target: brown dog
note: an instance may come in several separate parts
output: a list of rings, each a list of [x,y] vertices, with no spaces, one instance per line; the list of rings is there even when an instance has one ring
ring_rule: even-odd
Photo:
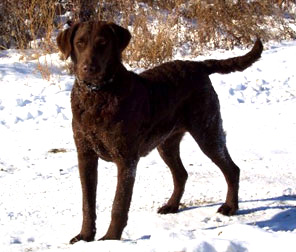
[[[244,56],[221,60],[207,60],[202,62],[184,61],[175,61],[166,63],[146,71],[139,75],[126,70],[121,61],[121,54],[128,44],[131,37],[129,31],[112,23],[98,22],[78,23],[58,35],[57,42],[59,48],[66,58],[70,56],[73,62],[76,79],[73,88],[71,98],[73,117],[73,131],[78,154],[78,160],[83,196],[83,222],[80,234],[72,239],[71,244],[80,240],[93,241],[96,231],[96,202],[97,168],[98,158],[115,162],[118,168],[118,182],[112,210],[112,218],[108,231],[102,239],[120,239],[123,230],[127,223],[128,215],[136,173],[136,169],[139,158],[146,155],[156,146],[161,156],[172,172],[174,184],[174,191],[168,202],[157,211],[162,214],[177,213],[188,175],[182,164],[179,153],[179,144],[185,132],[189,132],[199,145],[202,150],[221,170],[227,182],[228,190],[225,202],[217,211],[225,215],[233,215],[238,208],[239,168],[233,162],[227,150],[225,136],[222,125],[218,98],[211,84],[209,75],[213,73],[220,73],[224,74],[245,69],[260,58],[263,48],[262,43],[258,39],[252,50]]]

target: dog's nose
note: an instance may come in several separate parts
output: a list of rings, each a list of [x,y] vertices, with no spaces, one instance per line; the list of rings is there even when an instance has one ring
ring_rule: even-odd
[[[92,65],[85,64],[82,66],[82,70],[84,73],[88,73],[91,74],[95,72],[96,71],[96,67]]]

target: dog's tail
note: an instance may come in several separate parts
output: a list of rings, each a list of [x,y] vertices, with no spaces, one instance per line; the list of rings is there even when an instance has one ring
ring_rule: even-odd
[[[211,74],[215,73],[226,74],[236,71],[242,71],[249,67],[261,57],[261,54],[263,50],[263,45],[259,38],[257,39],[251,51],[248,53],[242,56],[227,59],[223,60],[206,60],[203,62],[206,69],[207,74]]]

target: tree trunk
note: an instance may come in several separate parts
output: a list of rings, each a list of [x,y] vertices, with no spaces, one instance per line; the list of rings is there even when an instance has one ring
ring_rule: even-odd
[[[80,0],[79,17],[80,21],[85,22],[83,21],[88,21],[96,18],[96,7],[97,1],[95,0]]]

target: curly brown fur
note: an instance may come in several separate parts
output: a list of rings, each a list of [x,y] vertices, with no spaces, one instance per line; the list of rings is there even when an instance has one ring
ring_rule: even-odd
[[[148,154],[153,148],[157,148],[161,156],[172,172],[174,184],[174,190],[170,200],[157,212],[164,214],[177,212],[188,175],[180,159],[179,144],[185,132],[189,132],[199,145],[202,150],[221,170],[226,180],[228,188],[225,202],[217,211],[225,215],[233,215],[238,208],[239,168],[233,162],[227,150],[225,137],[223,129],[218,98],[211,84],[209,74],[216,73],[229,73],[233,71],[241,71],[253,64],[260,56],[263,49],[262,44],[258,39],[252,50],[244,56],[222,60],[207,60],[202,62],[186,61],[172,61],[146,71],[138,75],[126,69],[121,62],[121,53],[128,44],[131,37],[130,33],[125,29],[112,23],[100,22],[88,22],[76,24],[58,35],[57,42],[62,53],[73,60],[76,79],[73,88],[71,98],[73,117],[73,131],[78,154],[78,163],[83,195],[83,220],[81,232],[71,240],[71,244],[80,240],[90,241],[94,239],[96,228],[95,222],[96,218],[97,163],[99,158],[116,163],[118,170],[118,181],[112,211],[112,218],[108,231],[102,239],[120,239],[123,230],[127,223],[128,215],[135,178],[137,164],[140,158]]]

